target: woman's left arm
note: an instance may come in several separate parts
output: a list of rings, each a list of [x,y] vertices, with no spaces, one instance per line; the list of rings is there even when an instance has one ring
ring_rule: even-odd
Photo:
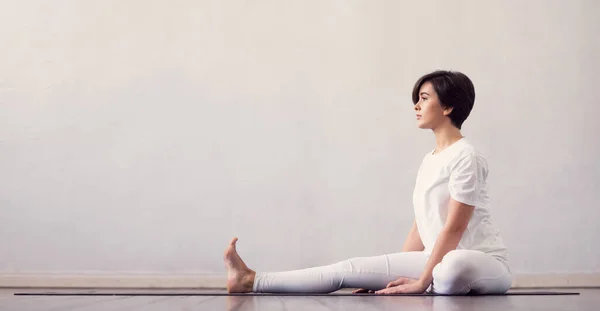
[[[444,226],[437,239],[424,271],[419,279],[414,282],[406,282],[392,283],[386,288],[376,292],[379,294],[412,293],[424,293],[433,281],[432,273],[435,266],[442,261],[442,258],[449,252],[456,249],[470,220],[474,210],[474,206],[468,205],[457,201],[451,198],[449,204],[448,217]]]

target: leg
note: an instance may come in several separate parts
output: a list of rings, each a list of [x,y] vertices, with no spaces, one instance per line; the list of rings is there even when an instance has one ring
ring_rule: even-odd
[[[499,260],[488,254],[479,251],[467,250],[455,250],[448,253],[443,259],[433,270],[433,284],[432,291],[441,294],[466,294],[470,292],[477,293],[505,293],[510,288],[512,281],[512,276],[508,269]]]
[[[235,249],[236,238],[234,238],[227,249],[224,257],[228,272],[228,280],[227,285],[229,292],[253,292],[320,293],[328,293],[344,288],[363,288],[377,290],[385,287],[388,283],[401,277],[418,278],[424,269],[428,255],[422,252],[414,252],[400,253],[370,257],[355,258],[339,262],[331,265],[292,271],[272,273],[257,273],[247,267],[237,253]]]
[[[369,257],[352,258],[330,265],[299,270],[273,273],[265,273],[257,272],[254,283],[253,292],[320,293],[329,293],[344,288],[362,288],[376,290],[384,288],[388,283],[401,277],[418,278],[422,272],[427,260],[427,255],[421,252],[409,252]]]

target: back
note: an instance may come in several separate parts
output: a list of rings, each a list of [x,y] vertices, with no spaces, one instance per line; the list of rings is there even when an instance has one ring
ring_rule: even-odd
[[[443,228],[447,218],[448,208],[450,198],[465,204],[475,206],[474,213],[460,242],[456,249],[463,249],[478,250],[490,254],[507,264],[507,251],[499,232],[492,222],[489,205],[490,201],[487,187],[488,167],[486,161],[464,137],[437,154],[429,153],[425,156],[418,172],[413,197],[416,223],[426,252],[431,253],[437,237]]]

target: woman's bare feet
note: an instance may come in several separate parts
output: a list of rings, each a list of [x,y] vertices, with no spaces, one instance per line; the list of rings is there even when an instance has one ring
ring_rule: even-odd
[[[229,293],[241,293],[252,292],[255,275],[255,271],[249,269],[237,253],[236,248],[237,237],[232,239],[226,250],[225,249],[224,259],[228,274],[227,287]]]

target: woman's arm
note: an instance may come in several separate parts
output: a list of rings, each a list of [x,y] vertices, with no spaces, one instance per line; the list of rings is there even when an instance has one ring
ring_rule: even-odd
[[[432,252],[419,281],[426,288],[432,283],[433,279],[432,272],[435,266],[442,261],[442,258],[449,252],[456,249],[471,218],[474,210],[474,206],[468,205],[457,201],[451,198],[449,204],[448,217],[444,227],[438,236]]]
[[[435,266],[442,261],[442,258],[449,252],[456,249],[471,218],[474,210],[474,206],[468,205],[450,198],[448,217],[444,227],[438,236],[432,252],[426,264],[424,271],[418,280],[414,280],[402,278],[388,284],[387,288],[377,291],[376,294],[419,293],[423,293],[430,285],[433,281],[432,271]]]
[[[402,247],[402,252],[422,251],[424,250],[424,246],[420,237],[416,223],[416,221],[413,221],[413,224],[411,229],[405,241],[403,248]]]

